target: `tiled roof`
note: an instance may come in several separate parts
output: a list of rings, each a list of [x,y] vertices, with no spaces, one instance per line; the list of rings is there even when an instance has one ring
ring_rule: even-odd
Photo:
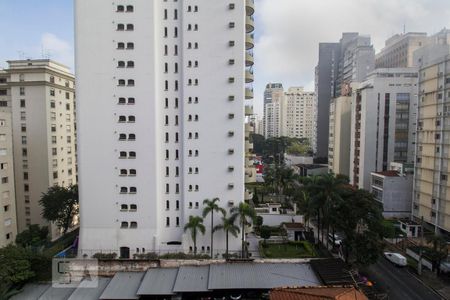
[[[367,300],[366,296],[352,286],[348,287],[315,287],[293,288],[283,288],[272,290],[270,293],[270,300],[326,300],[330,299],[335,300]]]

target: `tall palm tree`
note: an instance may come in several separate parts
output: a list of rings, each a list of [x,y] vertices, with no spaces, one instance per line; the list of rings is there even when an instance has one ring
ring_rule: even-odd
[[[202,218],[198,216],[189,216],[189,222],[185,225],[184,230],[185,231],[189,230],[191,232],[191,236],[194,244],[194,255],[198,254],[197,253],[197,248],[196,244],[197,240],[197,234],[199,230],[201,234],[205,234],[205,227],[203,224],[203,218]]]
[[[240,203],[238,207],[233,207],[231,211],[233,215],[231,215],[235,218],[239,218],[240,226],[241,224],[242,244],[242,258],[244,258],[245,251],[244,242],[245,230],[245,226],[251,225],[251,221],[252,221],[256,218],[256,214],[254,208],[253,208],[249,205],[246,203]]]
[[[218,198],[211,199],[213,200],[206,199],[202,202],[204,206],[202,214],[204,219],[209,213],[211,216],[211,242],[210,240],[211,245],[210,249],[211,253],[211,258],[213,258],[213,248],[214,220],[214,212],[221,212],[224,214],[226,213],[225,209],[224,209],[217,204],[221,200]]]
[[[227,218],[225,210],[221,219],[222,220],[222,224],[218,225],[215,226],[213,230],[214,231],[222,230],[225,231],[226,235],[226,249],[225,258],[228,259],[229,257],[229,253],[228,255],[229,249],[229,233],[233,235],[235,237],[237,237],[240,231],[239,227],[235,225],[235,221],[236,219],[234,215],[231,216]]]

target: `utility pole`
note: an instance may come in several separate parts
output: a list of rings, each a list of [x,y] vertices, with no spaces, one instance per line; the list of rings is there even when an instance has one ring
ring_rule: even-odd
[[[419,275],[422,275],[422,260],[423,236],[424,229],[423,226],[424,219],[422,215],[421,220],[421,232],[420,236],[421,236],[420,240],[419,253],[418,270],[417,270]]]

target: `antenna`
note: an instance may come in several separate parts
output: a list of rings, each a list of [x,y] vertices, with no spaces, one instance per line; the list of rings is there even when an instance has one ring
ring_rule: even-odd
[[[406,25],[404,22],[403,27],[403,34],[406,34]]]

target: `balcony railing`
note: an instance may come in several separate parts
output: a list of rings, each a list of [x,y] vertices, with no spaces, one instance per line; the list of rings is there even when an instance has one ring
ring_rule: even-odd
[[[254,38],[253,34],[246,34],[246,50],[249,50],[254,48]]]
[[[245,99],[249,100],[254,98],[253,88],[252,90],[252,88],[246,88],[245,91]]]
[[[255,29],[255,24],[253,16],[247,16],[246,19],[246,32],[249,33],[253,32]]]
[[[246,11],[248,16],[253,15],[255,11],[255,7],[254,0],[246,0]]]
[[[245,82],[248,83],[252,83],[254,81],[254,77],[253,72],[250,68],[250,70],[246,70],[245,73]]]

